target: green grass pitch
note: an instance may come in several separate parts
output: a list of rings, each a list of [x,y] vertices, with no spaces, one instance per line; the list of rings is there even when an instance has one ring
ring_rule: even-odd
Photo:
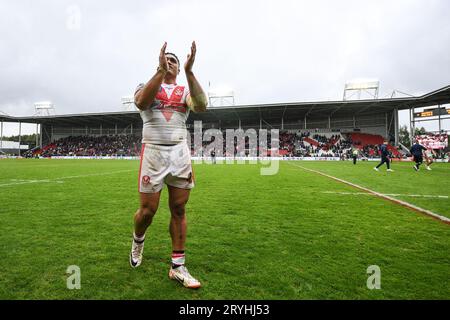
[[[379,173],[372,170],[376,163],[358,162],[355,166],[350,162],[280,162],[279,173],[269,176],[260,175],[261,164],[195,164],[196,186],[187,205],[188,233],[186,262],[190,272],[202,282],[202,288],[190,291],[168,277],[171,248],[168,224],[167,189],[163,191],[159,210],[147,234],[143,264],[134,270],[128,263],[134,214],[138,206],[137,179],[139,162],[115,160],[23,160],[2,159],[0,166],[0,299],[150,299],[167,300],[190,299],[270,300],[331,299],[450,299],[450,225],[441,222],[388,201],[366,194],[354,188],[301,168],[313,169],[397,198],[446,217],[450,217],[450,164],[433,164],[433,171],[413,171],[411,163],[394,163],[392,174],[383,167]],[[81,269],[81,290],[68,290],[66,268],[75,264]],[[367,286],[367,267],[377,264],[381,271],[381,289],[369,290]]]

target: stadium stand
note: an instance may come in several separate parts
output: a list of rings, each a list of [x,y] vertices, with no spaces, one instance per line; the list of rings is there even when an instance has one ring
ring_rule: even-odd
[[[385,138],[379,135],[374,135],[362,133],[351,133],[350,136],[354,146],[357,147],[361,150],[367,155],[373,158],[375,150],[375,154],[378,154],[377,146],[382,145]],[[388,149],[394,157],[399,158],[403,157],[404,155],[391,145],[388,145]]]
[[[276,129],[280,130],[280,145],[279,154],[285,157],[303,156],[336,157],[347,157],[352,147],[358,147],[366,158],[378,157],[378,146],[385,139],[391,142],[390,151],[396,157],[404,156],[393,146],[399,145],[399,133],[398,110],[407,110],[412,111],[416,108],[444,104],[450,100],[450,85],[443,88],[419,97],[364,100],[308,102],[229,106],[209,108],[206,113],[191,113],[187,123],[188,130],[192,132],[197,121],[201,121],[203,130],[210,129],[218,129],[225,133],[226,129],[244,129],[267,130]],[[39,155],[45,157],[61,155],[94,156],[138,156],[140,149],[140,137],[142,129],[142,122],[138,110],[117,112],[29,117],[15,117],[0,115],[0,122],[32,123],[40,124],[38,148],[27,153],[31,156]],[[270,154],[270,150],[258,150],[259,156]],[[236,141],[233,153],[237,155],[241,151]],[[250,153],[246,142],[246,154]],[[234,154],[224,154],[230,157]]]
[[[359,148],[363,156],[367,158],[378,158],[378,146],[383,143],[383,137],[379,136],[358,133],[344,134],[329,133],[315,134],[303,130],[295,132],[291,131],[281,131],[279,134],[279,156],[284,157],[329,157],[350,158],[352,148]],[[25,153],[24,157],[33,157],[78,156],[101,157],[105,156],[114,157],[122,156],[133,157],[139,156],[141,148],[141,137],[137,135],[128,136],[124,135],[107,135],[103,136],[71,136],[59,139],[41,148],[36,148]],[[222,154],[228,156],[235,156],[239,155],[239,147],[236,139],[234,142],[234,154],[227,153],[226,146],[226,136],[223,132],[223,145]],[[249,145],[248,137],[245,141],[245,156],[252,155]],[[270,155],[270,151],[265,152],[257,147],[255,154],[262,156]],[[191,151],[194,156],[194,141],[193,132],[190,132],[191,138]],[[216,138],[212,138],[211,142],[202,141],[202,146],[205,148],[214,142]],[[395,157],[404,157],[394,147],[390,146],[396,153],[392,152]],[[270,137],[268,147],[270,149]]]

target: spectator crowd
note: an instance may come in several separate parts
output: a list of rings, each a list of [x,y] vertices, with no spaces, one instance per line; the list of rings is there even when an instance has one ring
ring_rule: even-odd
[[[28,156],[40,155],[42,157],[67,156],[88,156],[92,157],[111,156],[139,156],[141,144],[141,137],[133,135],[112,135],[110,136],[71,136],[60,139],[48,145],[41,149],[36,149],[32,151],[28,152]]]
[[[279,155],[285,157],[335,157],[343,159],[351,158],[352,154],[354,148],[358,148],[360,156],[364,158],[377,158],[379,155],[378,145],[365,144],[360,141],[352,141],[351,135],[331,133],[327,134],[313,134],[307,131],[279,131]],[[141,148],[141,136],[137,135],[105,135],[101,136],[69,136],[55,141],[41,149],[34,149],[29,151],[24,155],[29,157],[38,155],[42,157],[67,156],[88,156],[93,157],[110,156],[114,157],[127,156],[139,156]],[[246,137],[243,144],[238,142],[237,138],[234,139],[234,146],[227,150],[226,145],[226,133],[223,132],[222,141],[222,152],[216,150],[216,155],[232,156],[253,155],[266,156],[271,154],[272,143],[271,142],[270,131],[268,131],[269,135],[267,138],[267,150],[260,149],[257,143],[253,150],[250,149],[250,142],[248,137]],[[204,151],[209,145],[209,149],[217,144],[214,136],[206,141],[202,141],[202,146]],[[192,131],[190,137],[191,150],[193,155],[197,154],[194,149],[194,139]]]

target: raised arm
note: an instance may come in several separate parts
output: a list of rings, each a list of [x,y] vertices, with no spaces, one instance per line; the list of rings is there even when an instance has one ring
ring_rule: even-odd
[[[159,66],[155,75],[146,83],[142,89],[138,90],[135,94],[135,104],[140,110],[144,110],[153,103],[154,100],[168,70],[168,64],[165,53],[167,45],[166,41],[160,51],[159,62]]]
[[[191,47],[191,52],[192,53],[188,54],[187,60],[184,66],[185,72],[190,93],[187,100],[187,104],[189,108],[195,112],[205,112],[207,108],[208,102],[207,97],[202,88],[200,84],[192,71],[192,68],[195,60],[196,50],[196,45],[194,40]]]

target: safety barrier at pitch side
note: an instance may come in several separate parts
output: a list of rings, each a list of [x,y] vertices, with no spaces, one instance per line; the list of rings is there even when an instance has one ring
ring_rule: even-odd
[[[270,160],[277,161],[343,161],[338,157],[216,157],[216,161],[272,161]],[[138,160],[141,158],[137,156],[55,156],[51,157],[39,157],[39,159],[86,159],[109,160]],[[192,160],[197,161],[211,161],[212,157],[191,157]],[[0,156],[0,159],[25,159],[24,157],[12,156]],[[358,159],[358,161],[363,161],[378,162],[382,159],[378,158],[364,159]],[[403,159],[396,159],[396,158],[391,161],[400,162],[412,162],[411,158]],[[449,159],[434,159],[433,162],[444,163],[450,163]],[[347,159],[344,161],[352,161],[352,159]]]

